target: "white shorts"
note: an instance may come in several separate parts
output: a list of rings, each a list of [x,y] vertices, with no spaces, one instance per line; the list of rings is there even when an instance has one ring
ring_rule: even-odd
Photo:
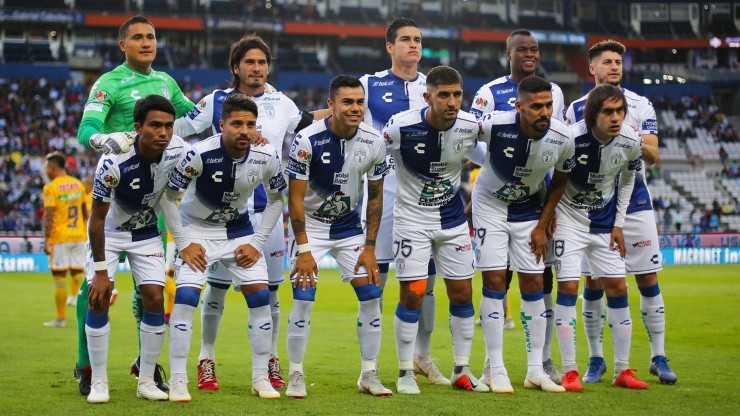
[[[387,175],[384,180],[382,214],[378,234],[376,238],[376,257],[378,263],[389,263],[393,262],[393,210],[395,198],[395,186],[388,185],[389,179]],[[363,221],[363,228],[367,227],[365,218],[366,212],[367,198],[363,198],[363,204],[361,214]],[[365,183],[365,195],[367,195],[367,183]]]
[[[52,252],[49,259],[49,267],[52,272],[59,271],[75,270],[80,271],[85,269],[87,246],[88,242],[70,242],[66,243],[60,243],[51,245]]]
[[[555,269],[558,281],[568,281],[579,280],[582,272],[582,259],[587,258],[590,264],[593,265],[594,279],[603,277],[610,278],[624,278],[626,274],[624,260],[620,258],[619,253],[609,248],[610,234],[594,234],[559,225],[554,236]]]
[[[115,275],[119,262],[119,256],[122,251],[126,253],[136,285],[151,284],[165,286],[165,272],[164,250],[161,238],[157,236],[146,240],[134,242],[107,237],[105,243],[105,259],[110,280],[115,282]],[[89,284],[95,275],[94,264],[91,250],[87,251],[87,280]]]
[[[202,240],[197,242],[203,246],[206,252],[207,272],[203,273],[192,270],[179,256],[175,261],[175,281],[177,287],[193,287],[201,290],[206,280],[206,274],[214,263],[220,263],[217,269],[228,273],[229,277],[226,284],[230,284],[233,280],[241,285],[260,284],[268,284],[267,269],[263,254],[251,268],[243,268],[235,262],[234,252],[239,246],[250,243],[254,235],[249,235],[238,238],[227,240]],[[220,277],[223,273],[217,273]]]
[[[167,271],[174,270],[174,264],[175,256],[177,252],[176,245],[173,241],[168,241],[165,257],[165,267]]]
[[[474,273],[474,256],[467,222],[454,228],[445,230],[403,229],[395,228],[393,232],[396,269],[396,275],[399,281],[409,281],[427,279],[428,275],[428,265],[430,256],[434,259],[437,271],[446,279],[457,280],[471,279]]]
[[[356,274],[354,270],[359,257],[364,249],[365,241],[365,235],[359,235],[339,240],[334,240],[324,239],[310,235],[308,237],[312,255],[317,264],[320,264],[322,258],[328,253],[336,260],[339,265],[343,282],[349,282],[355,278],[368,276],[365,268],[361,267]],[[298,253],[297,246],[292,230],[289,230],[288,250],[290,258],[290,271],[294,269]],[[292,276],[291,282],[295,281],[295,276]]]
[[[626,255],[625,260],[627,273],[632,274],[644,274],[657,272],[662,270],[662,261],[659,243],[659,239],[653,210],[645,210],[626,215],[624,230],[623,228],[626,247]]]
[[[507,269],[507,260],[509,270],[526,273],[543,273],[545,265],[542,260],[537,265],[535,255],[531,253],[529,244],[532,231],[536,227],[537,221],[517,222],[507,222],[505,218],[486,215],[477,215],[473,214],[473,222],[475,230],[476,249],[475,253],[476,269],[482,271],[503,270]]]

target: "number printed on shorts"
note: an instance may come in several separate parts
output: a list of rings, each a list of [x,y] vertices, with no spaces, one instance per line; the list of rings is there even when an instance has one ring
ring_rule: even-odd
[[[393,243],[394,247],[394,258],[398,257],[399,253],[404,257],[409,257],[412,252],[411,239],[402,239],[399,241],[395,239]]]
[[[479,241],[479,245],[484,245],[487,231],[486,228],[478,228],[474,230],[475,232],[475,236]]]
[[[565,241],[563,240],[554,240],[554,253],[557,257],[561,257],[563,255],[564,249],[564,245]]]

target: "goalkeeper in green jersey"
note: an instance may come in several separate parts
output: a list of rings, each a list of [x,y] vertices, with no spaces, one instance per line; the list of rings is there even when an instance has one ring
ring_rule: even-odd
[[[134,106],[137,100],[153,94],[164,96],[172,102],[176,110],[176,116],[181,117],[195,106],[182,92],[172,77],[163,72],[153,70],[152,65],[157,53],[157,43],[155,29],[151,22],[143,16],[134,16],[122,24],[119,30],[119,49],[125,53],[125,62],[109,72],[103,74],[93,86],[88,99],[78,131],[78,140],[81,144],[106,153],[120,153],[128,151],[135,140],[133,113]],[[74,372],[79,382],[80,392],[84,397],[90,393],[91,374],[85,330],[85,318],[88,307],[88,285],[85,279],[80,290],[77,306],[78,334],[78,358]],[[137,324],[137,335],[143,312],[141,295],[134,284],[133,309]],[[161,373],[161,367],[157,365],[154,376],[159,388],[166,392],[167,388]],[[130,369],[138,377],[139,359],[138,356]],[[166,246],[166,236],[163,240]]]

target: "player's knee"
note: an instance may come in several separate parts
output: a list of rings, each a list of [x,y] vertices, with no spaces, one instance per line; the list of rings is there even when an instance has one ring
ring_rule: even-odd
[[[647,288],[655,286],[658,284],[658,278],[657,273],[649,273],[645,274],[635,275],[636,282],[639,288]]]
[[[245,293],[244,296],[249,309],[256,308],[270,305],[270,294],[269,289],[265,288],[251,293]]]
[[[507,279],[507,270],[493,270],[489,271],[483,271],[482,276],[483,287],[487,289],[499,292],[503,292],[508,290]]]
[[[200,293],[198,289],[191,287],[181,287],[177,288],[175,298],[175,303],[178,304],[188,305],[193,307],[197,307],[199,299]]]
[[[361,285],[363,286],[354,287],[358,300],[362,302],[380,298],[382,293],[380,287],[374,284]]]
[[[300,287],[293,288],[293,299],[296,300],[314,302],[316,294],[316,289],[309,286],[304,289]]]

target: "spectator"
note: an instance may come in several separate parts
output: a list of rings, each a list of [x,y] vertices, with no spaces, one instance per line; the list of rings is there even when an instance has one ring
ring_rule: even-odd
[[[673,216],[673,222],[675,226],[675,230],[677,233],[681,233],[682,227],[684,220],[684,215],[682,211],[678,208],[675,208],[675,210]]]
[[[719,151],[719,155],[721,163],[723,167],[727,167],[727,163],[729,155],[727,151],[723,145],[720,145]]]

